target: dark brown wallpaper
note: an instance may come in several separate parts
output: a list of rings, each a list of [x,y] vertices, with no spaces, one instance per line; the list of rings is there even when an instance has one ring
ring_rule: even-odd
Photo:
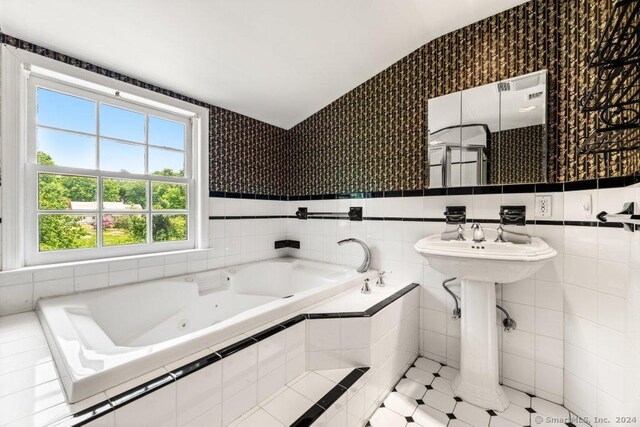
[[[290,176],[289,194],[316,194],[363,191],[372,191],[422,188],[424,184],[423,166],[426,160],[423,142],[423,128],[426,111],[421,76],[424,70],[424,56],[419,49],[342,97],[290,130],[287,153]]]
[[[210,190],[215,191],[280,195],[285,195],[287,173],[284,162],[286,158],[284,153],[287,131],[251,118],[191,98],[89,63],[33,44],[5,34],[0,33],[0,42],[122,81],[178,99],[208,108],[210,112],[209,130],[210,136]]]
[[[545,125],[539,125],[500,131],[491,134],[491,145],[489,155],[489,162],[490,166],[488,184],[507,184],[541,182],[545,179],[544,175],[545,171],[540,166],[545,164],[545,151],[540,142],[544,140],[546,129]]]
[[[596,76],[585,68],[587,53],[592,50],[612,10],[612,0],[534,0],[443,36],[420,48],[288,131],[261,122],[6,35],[0,34],[2,42],[85,69],[196,104],[210,108],[211,191],[287,195],[423,189],[428,186],[426,159],[427,99],[542,69],[548,69],[548,150],[546,175],[549,181],[563,182],[602,177],[627,175],[640,170],[640,151],[590,155],[582,155],[577,152],[577,142],[588,135],[596,126],[596,115],[579,112],[578,100]],[[521,171],[509,170],[504,166],[493,182],[519,182],[544,179],[529,167]],[[517,139],[508,138],[502,148],[513,156],[525,154],[517,148]],[[528,152],[526,160],[541,154]],[[505,160],[494,160],[498,166]],[[637,139],[638,131],[630,137]]]
[[[548,180],[560,182],[630,174],[640,169],[640,154],[635,152],[589,155],[580,155],[577,151],[577,142],[588,135],[596,126],[595,115],[579,112],[578,100],[595,76],[585,68],[587,53],[593,48],[612,9],[612,0],[534,0],[443,36],[429,43],[323,109],[291,130],[289,144],[290,194],[308,194],[388,190],[412,190],[429,186],[425,158],[426,101],[433,97],[544,69],[548,69]]]

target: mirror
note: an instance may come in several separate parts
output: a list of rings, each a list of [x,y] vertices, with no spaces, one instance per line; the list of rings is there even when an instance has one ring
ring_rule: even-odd
[[[547,76],[545,70],[429,99],[428,104],[428,142],[429,188],[546,182],[546,149],[547,145],[546,126],[546,84]]]

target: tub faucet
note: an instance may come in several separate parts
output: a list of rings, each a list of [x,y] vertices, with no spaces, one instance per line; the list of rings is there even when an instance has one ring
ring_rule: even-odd
[[[340,245],[351,242],[358,243],[363,249],[365,253],[365,258],[362,264],[358,267],[357,272],[363,273],[369,270],[371,259],[371,252],[369,248],[366,243],[359,239],[353,238],[349,238],[336,242]]]

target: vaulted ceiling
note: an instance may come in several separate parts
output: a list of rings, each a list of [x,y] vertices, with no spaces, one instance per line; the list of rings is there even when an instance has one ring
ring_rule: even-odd
[[[287,129],[298,123],[424,44],[441,35],[527,1],[523,0],[166,0],[84,0],[0,0],[0,30],[5,33],[183,94],[260,120]]]

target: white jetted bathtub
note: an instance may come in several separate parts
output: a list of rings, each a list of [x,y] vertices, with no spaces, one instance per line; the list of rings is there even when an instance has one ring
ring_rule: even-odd
[[[364,277],[374,277],[375,273],[359,274],[353,268],[316,262],[286,258],[279,258],[239,266],[61,297],[41,300],[37,309],[63,383],[69,402],[76,402],[155,369],[294,312],[353,287],[361,285]]]

